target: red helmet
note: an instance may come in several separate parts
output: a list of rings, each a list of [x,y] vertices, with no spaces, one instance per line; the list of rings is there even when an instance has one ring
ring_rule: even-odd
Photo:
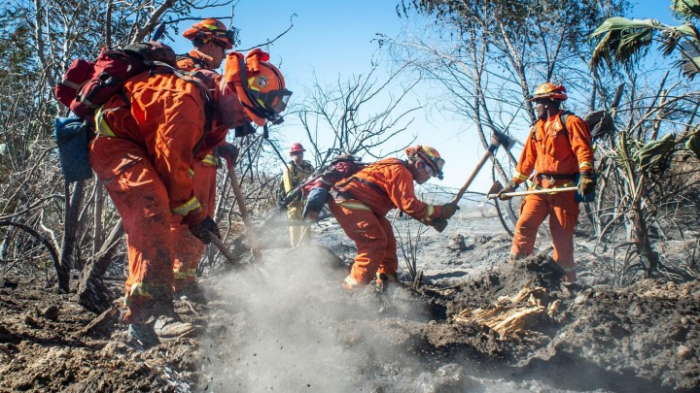
[[[441,157],[438,151],[434,147],[417,145],[414,147],[407,147],[406,152],[407,156],[412,159],[419,159],[422,161],[432,169],[437,177],[441,180],[443,179],[443,174],[442,170],[445,162]]]
[[[183,32],[184,37],[192,41],[198,38],[206,42],[212,40],[219,44],[224,46],[228,50],[232,49],[235,41],[235,36],[233,31],[227,30],[225,24],[214,18],[208,18],[194,24],[191,27]]]
[[[533,95],[528,99],[531,101],[542,98],[548,98],[554,100],[558,100],[563,101],[567,99],[566,88],[562,85],[555,85],[551,83],[547,82],[538,86]]]
[[[291,148],[290,151],[290,155],[294,154],[295,153],[304,152],[305,150],[303,146],[299,143],[294,143]]]

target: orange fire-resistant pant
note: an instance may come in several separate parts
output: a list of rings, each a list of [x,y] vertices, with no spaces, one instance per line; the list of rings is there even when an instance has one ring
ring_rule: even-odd
[[[124,319],[126,323],[138,323],[149,317],[141,315],[142,307],[147,303],[160,298],[170,299],[171,295],[173,246],[170,230],[171,215],[168,193],[154,166],[140,147],[126,138],[112,138],[98,137],[92,142],[90,159],[99,178],[104,181],[105,186],[122,219],[122,223],[126,235],[128,251],[128,277],[125,284],[125,304],[129,307]],[[108,170],[108,166],[95,165],[96,160],[108,161],[118,157],[124,157],[122,166],[115,171]]]
[[[191,233],[189,226],[181,223],[183,217],[174,215],[171,228],[175,254],[173,269],[174,280],[173,285],[173,291],[181,291],[186,285],[195,282],[199,262],[206,248],[205,244]],[[193,172],[192,183],[195,196],[200,202],[202,208],[210,217],[214,217],[216,190],[217,160],[211,153],[203,161],[193,164]]]
[[[378,215],[370,210],[367,206],[355,200],[346,201],[330,201],[329,206],[332,213],[348,237],[356,243],[357,253],[350,275],[344,280],[347,288],[369,283],[378,274],[384,273],[389,276],[395,276],[398,269],[397,246],[391,223],[383,216]]]
[[[554,249],[553,258],[566,272],[565,281],[576,282],[576,273],[574,269],[574,245],[573,241],[574,229],[578,221],[579,209],[579,203],[575,200],[574,191],[551,194],[533,194],[526,196],[521,205],[520,216],[516,225],[511,252],[514,257],[530,256],[533,252],[539,226],[549,214],[549,223]]]

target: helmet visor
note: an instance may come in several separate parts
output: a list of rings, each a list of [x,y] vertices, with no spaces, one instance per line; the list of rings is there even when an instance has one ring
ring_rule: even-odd
[[[289,99],[292,94],[289,90],[284,89],[282,90],[276,90],[268,92],[264,92],[253,90],[250,91],[250,93],[260,106],[266,110],[271,111],[277,114],[281,113],[286,109]]]

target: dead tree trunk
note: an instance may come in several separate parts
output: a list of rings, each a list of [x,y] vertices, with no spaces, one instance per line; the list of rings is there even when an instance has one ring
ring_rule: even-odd
[[[81,273],[78,285],[78,303],[94,313],[101,313],[108,309],[113,298],[111,292],[104,284],[102,279],[110,264],[119,243],[124,234],[124,230],[120,220],[113,229],[109,236],[103,244],[100,250],[91,257],[86,266]]]
[[[76,238],[78,219],[83,198],[84,181],[78,181],[75,185],[72,196],[70,194],[70,185],[67,181],[65,184],[66,205],[65,212],[64,235],[61,248],[61,252],[59,266],[57,270],[57,275],[59,288],[59,292],[64,293],[69,293],[70,277],[70,270],[73,265],[73,261]]]

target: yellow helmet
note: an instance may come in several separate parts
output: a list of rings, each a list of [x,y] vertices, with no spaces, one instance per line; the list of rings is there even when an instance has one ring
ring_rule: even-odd
[[[417,145],[414,147],[408,147],[406,150],[406,154],[409,158],[413,159],[417,158],[432,168],[439,180],[443,180],[443,174],[442,170],[445,162],[441,157],[438,151],[434,147]]]
[[[538,86],[533,95],[528,99],[531,101],[542,98],[548,98],[554,100],[558,100],[563,101],[567,99],[566,88],[562,85],[555,85],[551,83],[547,82]]]

